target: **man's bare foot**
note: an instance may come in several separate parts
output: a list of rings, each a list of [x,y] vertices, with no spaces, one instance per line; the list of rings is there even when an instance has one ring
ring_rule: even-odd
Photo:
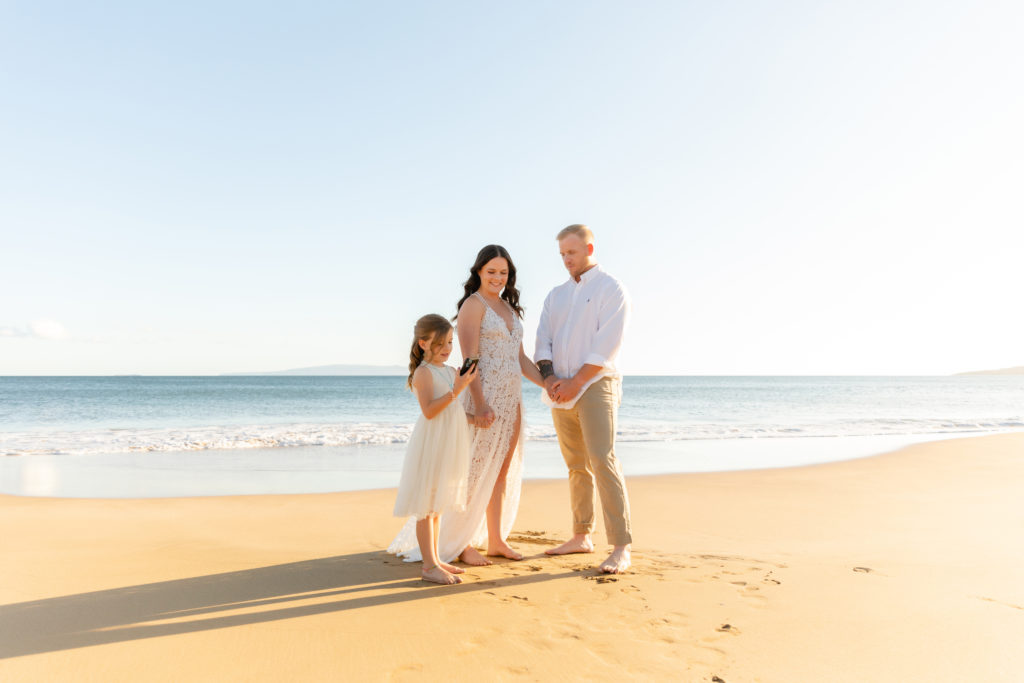
[[[444,585],[450,585],[462,583],[462,578],[451,574],[446,571],[439,566],[433,566],[429,568],[424,568],[421,572],[421,578],[426,581]]]
[[[576,553],[590,553],[594,551],[594,546],[588,534],[575,534],[570,540],[556,547],[545,550],[545,553],[549,555],[560,555]]]
[[[447,563],[441,562],[437,565],[449,573],[454,574],[461,574],[465,573],[465,570]]]
[[[618,574],[625,573],[631,565],[631,560],[630,545],[623,546],[615,546],[612,553],[609,556],[599,567],[599,571],[603,573]]]
[[[499,556],[518,561],[523,559],[523,555],[519,553],[505,542],[501,541],[493,544],[489,543],[487,553],[488,556]]]
[[[473,566],[487,566],[493,563],[478,552],[476,549],[469,545],[459,556],[459,560],[465,564]]]

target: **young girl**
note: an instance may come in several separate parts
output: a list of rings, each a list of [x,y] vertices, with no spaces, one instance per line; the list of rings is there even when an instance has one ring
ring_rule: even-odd
[[[470,437],[465,413],[455,397],[476,377],[476,367],[462,375],[444,363],[452,353],[453,327],[444,316],[429,314],[417,320],[410,358],[408,384],[416,394],[422,413],[410,437],[394,510],[395,516],[416,518],[416,536],[423,562],[422,576],[424,580],[447,585],[463,582],[459,576],[464,570],[440,561],[437,550],[440,516],[444,511],[464,510],[466,502]]]

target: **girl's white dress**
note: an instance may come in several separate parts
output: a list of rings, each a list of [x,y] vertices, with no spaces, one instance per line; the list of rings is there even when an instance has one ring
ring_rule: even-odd
[[[432,419],[427,419],[421,412],[409,440],[394,509],[395,516],[421,518],[431,515],[463,510],[466,505],[470,439],[469,429],[463,408],[458,401],[454,401]],[[452,390],[456,371],[452,368],[425,363],[421,365],[430,371],[433,382],[433,399],[439,398]]]
[[[486,509],[502,465],[518,426],[518,437],[506,477],[501,534],[504,539],[510,532],[516,517],[520,500],[525,422],[522,408],[521,375],[519,356],[523,335],[523,326],[515,315],[511,331],[500,316],[483,300],[486,309],[481,325],[478,369],[486,401],[497,417],[489,429],[469,428],[471,438],[468,491],[465,509],[441,517],[438,546],[440,560],[451,563],[468,545],[487,546]],[[405,557],[406,561],[417,561],[421,558],[415,534],[415,523],[410,519],[391,544],[388,551]],[[462,396],[466,411],[473,415],[475,409],[470,392],[465,390]]]

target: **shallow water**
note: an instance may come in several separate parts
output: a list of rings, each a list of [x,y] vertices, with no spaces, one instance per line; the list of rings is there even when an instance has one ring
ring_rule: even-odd
[[[0,379],[0,453],[11,457],[0,458],[0,492],[25,495],[87,497],[135,497],[320,492],[397,486],[406,439],[418,415],[416,404],[400,377],[4,377]],[[884,452],[920,441],[1024,429],[1024,376],[966,376],[962,377],[626,377],[618,430],[618,451],[627,475],[781,467],[847,459]],[[565,474],[548,409],[541,404],[538,390],[529,384],[523,393],[527,423],[524,473],[527,478],[563,478]]]

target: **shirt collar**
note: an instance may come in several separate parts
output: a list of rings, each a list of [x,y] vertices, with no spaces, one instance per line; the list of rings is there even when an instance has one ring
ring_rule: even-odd
[[[581,275],[578,284],[574,279],[570,277],[570,281],[581,286],[587,283],[599,274],[600,269],[601,271],[599,264],[594,264],[594,266],[586,271]]]

